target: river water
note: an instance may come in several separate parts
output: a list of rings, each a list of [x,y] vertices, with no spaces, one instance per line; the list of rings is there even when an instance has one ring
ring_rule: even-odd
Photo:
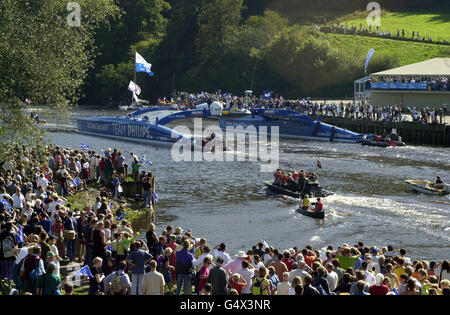
[[[291,198],[269,196],[265,193],[263,181],[273,179],[272,173],[262,173],[260,161],[207,162],[173,162],[170,148],[160,147],[73,133],[57,132],[48,134],[51,140],[60,145],[79,149],[81,141],[98,151],[108,148],[119,148],[128,158],[129,152],[134,152],[141,158],[144,154],[154,164],[143,168],[156,174],[159,202],[157,206],[157,233],[161,232],[167,225],[180,226],[185,230],[191,228],[195,237],[206,237],[209,244],[213,246],[225,241],[232,256],[239,250],[246,250],[262,239],[271,245],[281,249],[311,245],[319,249],[331,244],[336,248],[344,243],[355,244],[361,240],[366,245],[404,247],[411,258],[446,259],[450,256],[450,195],[437,197],[414,193],[404,181],[408,179],[434,180],[437,175],[450,182],[450,149],[414,146],[384,149],[353,144],[310,142],[281,139],[279,143],[280,165],[282,169],[313,171],[317,173],[322,186],[335,194],[323,199],[326,217],[323,223],[295,213],[299,202]],[[122,113],[78,110],[73,113],[72,118],[105,115],[118,115]],[[321,160],[322,170],[316,167],[317,160]]]

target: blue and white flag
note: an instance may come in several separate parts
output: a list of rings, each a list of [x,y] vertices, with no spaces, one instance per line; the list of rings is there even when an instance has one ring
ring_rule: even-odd
[[[2,199],[1,200],[1,204],[3,204],[4,208],[9,208],[10,206],[10,205],[6,200]]]
[[[13,214],[13,210],[11,204],[10,206],[9,202],[3,199],[2,198],[1,203],[6,211],[9,211],[7,212],[11,215]]]
[[[89,149],[89,145],[83,144],[85,143],[80,143],[80,148],[84,151],[87,149]]]
[[[17,234],[16,232],[16,237],[18,242],[23,242],[24,240],[23,230],[21,225],[19,225],[18,230]]]
[[[395,294],[395,295],[399,295],[399,294],[396,288],[394,288],[393,291]]]
[[[153,192],[153,196],[155,200],[156,203],[158,203],[158,197],[156,193],[157,192]]]
[[[148,63],[140,54],[136,52],[136,72],[144,72],[150,75],[150,76],[154,76],[154,74],[151,70],[152,64]]]
[[[122,221],[125,217],[125,213],[124,213],[118,218],[117,219],[118,222]]]
[[[146,157],[144,154],[143,158],[138,162],[141,164],[153,165],[151,161],[147,160],[146,161]]]
[[[73,276],[87,276],[93,278],[93,276],[90,270],[88,265],[86,265],[86,266],[82,268],[78,271],[73,274]]]
[[[109,205],[110,208],[113,208],[114,206],[113,202],[112,204],[111,202]]]
[[[264,91],[263,93],[263,97],[264,99],[268,99],[272,98],[273,94],[273,92],[269,91]]]
[[[77,177],[74,179],[73,179],[72,183],[74,186],[75,187],[79,186],[81,183],[79,178]]]
[[[374,49],[370,49],[370,50],[366,59],[365,66],[365,72],[367,75],[367,69],[369,62],[371,59],[375,51]]]

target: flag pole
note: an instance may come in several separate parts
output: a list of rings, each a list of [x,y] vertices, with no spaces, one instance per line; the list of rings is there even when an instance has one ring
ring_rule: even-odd
[[[136,65],[136,53],[135,51],[134,60],[135,60],[134,65],[134,81],[137,86],[137,84],[136,80],[137,82],[136,76],[137,78]],[[133,104],[134,100],[133,97],[133,93],[132,96],[131,104]]]

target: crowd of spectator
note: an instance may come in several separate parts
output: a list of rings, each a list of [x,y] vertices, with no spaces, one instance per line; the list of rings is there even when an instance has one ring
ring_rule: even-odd
[[[376,81],[369,80],[366,84],[366,89],[371,89],[371,82],[394,83],[422,83],[426,84],[428,91],[450,91],[450,85],[448,77],[441,76],[437,78],[423,77],[416,78],[412,77],[397,78],[393,77],[381,77],[380,80]]]
[[[112,248],[112,239],[117,240],[122,238],[113,236],[118,233],[123,236],[123,244],[130,246],[133,233],[130,223],[125,220],[125,211],[120,200],[121,184],[127,181],[127,164],[121,151],[108,149],[104,150],[101,155],[81,144],[83,149],[79,150],[49,145],[39,149],[30,149],[15,147],[6,161],[0,161],[0,268],[3,287],[14,285],[14,292],[50,295],[61,294],[60,264],[78,263],[90,266],[95,274],[96,266],[100,265],[105,271],[109,270]],[[138,161],[136,154],[130,153],[129,163],[130,171],[136,181],[141,183],[146,208],[152,207],[152,190],[154,186],[154,178],[151,172],[139,171],[144,161]],[[98,191],[98,196],[89,196],[85,207],[71,205],[68,199],[89,186]],[[88,204],[95,197],[95,202]]]
[[[442,39],[435,40],[430,36],[424,36],[418,31],[413,30],[410,34],[406,29],[398,29],[394,34],[389,30],[383,30],[378,26],[374,27],[371,25],[365,27],[362,23],[358,27],[353,25],[350,28],[347,21],[345,24],[332,22],[327,26],[320,26],[316,25],[317,30],[328,33],[341,34],[356,35],[365,36],[386,38],[398,40],[411,41],[427,43],[439,44],[444,45],[449,45],[449,43],[446,39]]]
[[[202,92],[198,93],[177,92],[176,96],[169,102],[175,107],[182,110],[189,109],[194,109],[197,105],[205,103],[210,103],[214,101],[219,101],[223,103],[225,108],[235,108],[243,109],[264,108],[286,109],[310,115],[315,118],[321,116],[360,119],[366,119],[376,121],[394,122],[409,121],[412,116],[412,121],[424,124],[429,123],[443,123],[447,111],[446,107],[440,108],[431,108],[427,106],[423,109],[419,109],[396,105],[383,107],[370,104],[361,105],[343,101],[337,102],[314,101],[309,98],[293,100],[285,99],[279,95],[271,93],[267,97],[263,95],[258,97],[253,95],[237,96],[227,93],[218,92],[213,93]],[[163,104],[167,101],[161,99],[159,104]]]

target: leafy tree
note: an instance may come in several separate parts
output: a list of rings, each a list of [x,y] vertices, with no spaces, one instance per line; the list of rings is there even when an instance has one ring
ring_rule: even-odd
[[[85,86],[84,93],[86,97],[83,101],[86,103],[104,103],[112,98],[114,102],[119,102],[128,98],[129,94],[125,86],[121,86],[119,91],[117,86],[113,86],[107,82],[101,82],[106,77],[103,75],[97,76],[107,65],[110,70],[111,66],[116,67],[121,63],[134,63],[135,49],[139,46],[139,52],[144,55],[143,49],[148,50],[146,48],[158,46],[166,31],[168,19],[165,15],[171,8],[170,4],[164,0],[117,0],[116,3],[120,10],[121,14],[110,18],[110,23],[101,27],[96,33],[95,42],[99,50],[100,56],[96,61],[94,69],[90,75]],[[129,74],[128,80],[133,78],[133,69]]]
[[[205,62],[216,60],[229,51],[231,43],[234,41],[238,33],[239,28],[238,27],[241,21],[241,13],[243,0],[203,0],[198,18],[199,27],[199,31],[197,39],[197,43],[198,51]]]
[[[0,74],[0,148],[0,154],[8,153],[8,146],[15,144],[35,144],[40,138],[40,134],[24,112],[24,100],[29,99],[37,106],[44,106],[50,108],[55,116],[61,116],[69,107],[77,102],[80,90],[89,69],[94,63],[93,35],[96,28],[103,23],[107,22],[108,17],[113,16],[117,13],[113,0],[77,0],[81,7],[81,26],[70,26],[67,21],[68,12],[66,2],[55,0],[28,1],[24,0],[3,0],[0,5]]]

